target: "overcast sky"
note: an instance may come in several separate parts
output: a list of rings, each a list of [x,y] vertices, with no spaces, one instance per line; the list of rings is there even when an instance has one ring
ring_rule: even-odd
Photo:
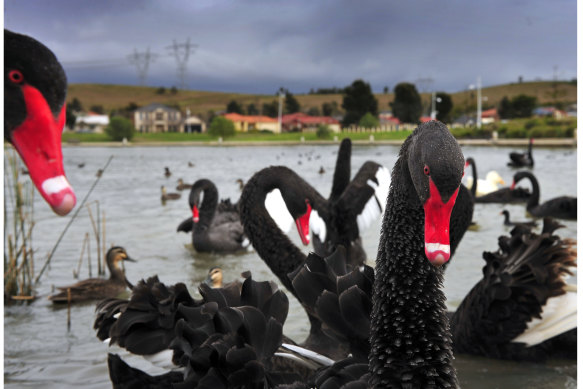
[[[394,0],[362,1],[302,0],[298,1],[256,0],[243,1],[207,0],[4,0],[4,28],[35,37],[52,49],[63,64],[70,83],[105,83],[139,85],[138,70],[127,58],[137,51],[143,66],[146,51],[156,55],[147,72],[145,84],[151,86],[180,86],[177,61],[169,47],[173,44],[195,44],[186,64],[186,84],[188,89],[273,94],[281,85],[296,94],[323,87],[345,87],[360,78],[370,83],[375,92],[381,92],[386,85],[392,90],[396,84],[403,81],[416,83],[421,91],[439,90],[452,93],[465,89],[480,76],[484,86],[518,81],[520,75],[526,81],[559,79],[570,80],[576,77],[576,0]]]

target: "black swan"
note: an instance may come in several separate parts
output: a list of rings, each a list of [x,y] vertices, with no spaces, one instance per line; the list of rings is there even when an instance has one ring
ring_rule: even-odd
[[[161,186],[161,200],[163,203],[169,200],[175,200],[180,199],[181,195],[180,193],[171,192],[167,192],[167,190],[165,186]]]
[[[219,203],[217,189],[213,182],[207,179],[200,179],[193,184],[189,196],[189,206],[193,214],[178,226],[177,231],[186,232],[192,232],[192,243],[197,252],[206,252],[227,253],[249,249],[249,241],[245,236],[236,205],[224,200]],[[201,193],[203,198],[200,203]]]
[[[520,226],[532,228],[536,227],[539,225],[534,221],[522,221],[518,222],[510,220],[510,215],[508,210],[504,210],[499,214],[504,215],[504,220],[503,224],[506,226]]]
[[[360,233],[382,214],[390,182],[390,175],[388,169],[372,161],[368,161],[363,164],[352,180],[350,179],[351,171],[351,140],[347,138],[340,143],[334,174],[331,192],[327,201],[317,192],[317,202],[310,204],[309,224],[305,225],[312,233],[312,240],[315,252],[321,256],[326,256],[334,251],[336,244],[342,244],[347,248],[349,259],[356,263],[364,263],[366,259],[366,254],[361,244]],[[281,187],[276,186],[269,191],[265,200],[268,211],[282,230],[286,232],[293,221],[283,201],[271,201],[275,197],[281,198]],[[300,178],[299,187],[288,190],[287,197],[296,196],[304,196],[302,202],[307,198],[302,192],[311,193],[316,193],[315,189]],[[299,232],[304,244],[309,244],[309,235],[307,231]],[[265,176],[271,168],[266,168],[260,173]],[[280,182],[282,186],[287,184],[283,178]],[[282,208],[277,210],[273,203]],[[281,173],[287,175],[287,170]]]
[[[75,194],[64,173],[61,143],[61,136],[65,121],[65,102],[67,83],[64,71],[53,53],[46,47],[31,37],[15,33],[4,29],[4,134],[5,140],[13,145],[28,168],[31,179],[42,196],[56,214],[64,216],[74,208],[76,201]]]
[[[502,188],[482,196],[476,196],[477,185],[475,179],[472,183],[470,191],[474,198],[475,203],[523,203],[527,202],[531,195],[530,191],[520,187],[512,189],[509,187]],[[477,170],[475,162],[473,158],[470,157],[466,159],[466,167],[470,166],[472,170],[472,176],[477,178]]]
[[[526,153],[511,152],[509,156],[511,160],[507,165],[513,167],[534,167],[534,160],[532,154],[532,150],[534,139],[530,137],[529,142],[528,149]]]
[[[548,216],[562,219],[573,220],[577,220],[577,198],[570,196],[562,196],[551,199],[541,204],[539,204],[540,193],[538,181],[534,175],[527,171],[520,171],[515,174],[511,188],[514,189],[516,184],[523,179],[526,178],[531,181],[532,189],[532,195],[529,199],[526,205],[527,210],[533,217],[543,217]]]
[[[110,273],[110,279],[92,278],[80,281],[72,285],[58,288],[60,292],[48,297],[54,303],[81,302],[91,300],[97,300],[116,296],[123,292],[128,287],[133,287],[126,279],[124,271],[120,266],[122,261],[127,261],[136,262],[130,258],[124,248],[118,246],[114,246],[107,251],[106,258],[106,263]]]

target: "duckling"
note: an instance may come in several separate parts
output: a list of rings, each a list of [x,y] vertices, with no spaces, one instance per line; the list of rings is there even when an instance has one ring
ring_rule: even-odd
[[[165,202],[167,200],[175,200],[180,198],[182,194],[170,192],[172,193],[167,193],[165,186],[161,186],[161,198],[162,202]]]
[[[213,266],[209,271],[207,277],[204,282],[205,283],[213,288],[222,288],[232,284],[236,284],[240,287],[242,287],[242,282],[246,279],[251,277],[251,271],[245,271],[241,273],[241,279],[235,280],[227,284],[223,284],[223,272],[221,268],[217,266]]]
[[[324,174],[325,172],[325,168],[324,170],[323,166],[321,166],[318,173],[320,174]]]
[[[183,179],[179,178],[178,180],[178,184],[176,188],[176,190],[182,191],[183,190],[187,189],[191,189],[192,185],[193,184],[187,184],[183,182]]]
[[[167,178],[171,176],[172,174],[169,169],[168,167],[163,168],[165,169],[165,173],[164,174],[166,178],[167,176]]]
[[[128,287],[132,288],[132,286],[126,278],[124,270],[120,266],[121,261],[126,261],[137,262],[129,257],[125,249],[119,246],[114,246],[107,251],[106,258],[106,263],[110,273],[110,279],[94,278],[87,279],[65,287],[58,287],[59,293],[49,296],[49,299],[54,303],[66,303],[69,301],[67,291],[70,290],[70,302],[78,302],[116,297]]]
[[[189,160],[188,165],[188,167],[194,167],[195,165],[191,162]]]
[[[98,178],[102,176],[103,172],[103,169],[98,169],[96,173],[96,177],[98,177]]]

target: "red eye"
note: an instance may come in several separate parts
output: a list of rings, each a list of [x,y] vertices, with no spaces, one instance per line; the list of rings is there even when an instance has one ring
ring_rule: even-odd
[[[429,175],[430,174],[430,170],[428,166],[426,164],[424,167],[424,173],[425,175]]]
[[[9,73],[9,79],[14,83],[22,83],[24,79],[23,75],[22,74],[19,70],[11,70]]]

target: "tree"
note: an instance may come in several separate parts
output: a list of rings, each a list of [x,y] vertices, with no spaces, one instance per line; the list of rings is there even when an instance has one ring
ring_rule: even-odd
[[[73,112],[81,112],[83,111],[83,107],[79,99],[75,97],[67,104],[69,109]]]
[[[513,117],[513,110],[511,101],[509,100],[507,96],[504,96],[500,102],[498,108],[498,113],[501,119],[508,119]]]
[[[243,109],[241,105],[236,101],[235,100],[231,100],[227,105],[226,109],[227,113],[234,113],[243,114]]]
[[[166,88],[164,87],[160,87],[156,89],[155,93],[159,95],[162,95],[166,93]]]
[[[221,137],[225,138],[235,135],[235,128],[234,123],[230,120],[222,116],[217,116],[213,118],[208,130],[209,134],[214,137]]]
[[[285,112],[289,114],[299,112],[300,110],[300,105],[298,101],[290,92],[286,92],[285,96],[284,105]]]
[[[66,125],[69,129],[73,130],[75,126],[77,116],[69,104],[66,107]]]
[[[362,80],[359,79],[354,81],[351,85],[345,88],[342,106],[346,112],[342,123],[345,126],[358,123],[361,118],[368,112],[376,116],[378,113],[378,103],[372,92],[370,85]]]
[[[369,112],[367,112],[360,120],[359,122],[359,126],[367,129],[374,128],[378,127],[380,124],[378,118]]]
[[[257,115],[259,114],[259,110],[257,108],[254,103],[250,103],[247,107],[247,114],[250,115]]]
[[[276,117],[278,117],[279,107],[279,103],[275,100],[274,100],[270,103],[264,103],[262,107],[263,116],[264,115],[275,118]]]
[[[135,130],[131,121],[125,118],[116,116],[111,118],[109,124],[105,130],[106,134],[114,141],[121,141],[125,138],[128,140],[132,140]]]
[[[105,114],[105,110],[103,106],[101,105],[92,105],[89,110],[94,113],[102,115]]]
[[[320,124],[317,129],[316,131],[316,135],[318,139],[327,139],[331,138],[332,132],[327,124]]]
[[[453,106],[453,102],[451,96],[444,92],[436,92],[436,108],[437,112],[436,119],[444,123],[451,122],[450,114],[452,110]]]
[[[399,119],[403,123],[418,123],[422,110],[422,105],[420,96],[417,91],[415,85],[408,83],[399,83],[394,89],[395,98],[393,102],[389,103],[393,111],[393,115]]]
[[[331,116],[339,113],[338,107],[338,103],[335,101],[331,101],[333,102],[324,102],[322,105],[322,114],[325,116]]]
[[[178,92],[178,90],[176,86],[172,86],[170,90],[170,91],[172,95],[176,95]]]
[[[512,99],[512,107],[514,116],[520,118],[524,118],[532,116],[532,112],[536,106],[537,100],[536,96],[529,96],[521,94]]]
[[[307,113],[310,116],[320,116],[320,111],[318,107],[316,106],[312,107],[311,106]]]
[[[386,85],[383,89],[383,93],[386,94],[390,93],[389,92],[389,87],[387,86]]]

